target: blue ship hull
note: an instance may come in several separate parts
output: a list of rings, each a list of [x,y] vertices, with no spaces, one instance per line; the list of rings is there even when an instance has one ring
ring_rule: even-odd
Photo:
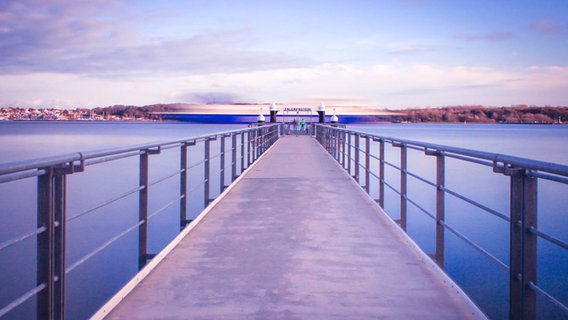
[[[195,123],[212,124],[241,124],[256,123],[258,115],[248,114],[200,114],[178,113],[165,113],[161,115],[163,120],[169,120]],[[345,124],[356,123],[368,123],[392,121],[392,116],[366,115],[338,115],[339,123]],[[277,122],[291,122],[295,116],[283,115],[277,117]],[[300,116],[308,122],[317,122],[319,117],[315,116]],[[330,122],[331,115],[326,115],[326,123]],[[269,115],[265,115],[267,122],[269,121]]]

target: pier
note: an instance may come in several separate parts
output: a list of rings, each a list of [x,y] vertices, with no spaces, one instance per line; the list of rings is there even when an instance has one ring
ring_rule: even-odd
[[[69,315],[70,285],[95,260],[114,246],[137,243],[103,261],[106,270],[127,265],[136,270],[90,309],[73,314],[98,319],[171,318],[289,319],[302,318],[377,318],[476,319],[485,317],[485,311],[461,284],[447,275],[448,256],[462,260],[464,256],[487,260],[505,280],[497,283],[482,270],[472,280],[504,289],[506,297],[495,303],[509,319],[553,318],[568,315],[565,293],[539,280],[537,269],[559,266],[542,264],[542,245],[564,254],[568,248],[565,237],[538,227],[538,183],[568,185],[568,166],[535,160],[369,134],[332,125],[310,124],[302,132],[286,123],[253,125],[244,129],[120,148],[76,153],[0,165],[0,183],[5,193],[11,186],[34,193],[37,199],[24,203],[37,209],[32,229],[14,232],[0,242],[0,254],[19,255],[19,248],[28,248],[36,263],[22,288],[7,292],[0,309],[0,318],[63,319]],[[461,168],[455,163],[465,163],[509,183],[486,186],[510,204],[504,212],[465,194],[461,185],[446,183]],[[478,217],[491,217],[506,227],[501,236],[505,254],[486,249],[472,233],[484,234],[486,226],[476,222],[466,225],[446,209],[457,202],[475,209]],[[106,197],[68,211],[67,203],[89,191],[81,176],[98,175],[108,169]],[[105,236],[83,253],[69,255],[70,238],[68,229],[76,228],[104,230]],[[174,216],[172,242],[157,250],[150,243],[162,215]],[[420,244],[409,237],[417,219],[428,220],[428,240],[433,246]],[[116,171],[124,171],[125,182],[110,184]],[[457,240],[471,252],[450,252]],[[88,290],[80,290],[82,302],[93,299]],[[113,210],[114,204],[120,204],[121,210]],[[109,226],[109,220],[123,223]],[[426,174],[417,169],[428,166]]]
[[[371,319],[383,318],[406,319],[468,319],[483,318],[482,314],[440,270],[388,219],[378,206],[311,136],[286,136],[278,141],[249,171],[208,210],[206,215],[144,279],[125,297],[116,297],[121,303],[107,315],[107,319],[177,318],[182,319]]]

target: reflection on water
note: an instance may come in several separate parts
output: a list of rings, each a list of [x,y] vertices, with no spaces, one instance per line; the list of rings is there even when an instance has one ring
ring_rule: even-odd
[[[0,122],[0,164],[65,153],[121,146],[193,136],[206,133],[242,128],[242,125],[200,125],[180,123],[142,123]],[[355,126],[349,128],[382,135],[513,155],[566,164],[568,160],[568,126],[472,125],[432,125],[380,124]],[[67,285],[67,318],[85,319],[137,272],[137,232],[132,232],[69,274]],[[446,270],[492,318],[501,319],[507,316],[508,274],[456,237],[446,232]],[[138,185],[138,158],[134,157],[87,167],[85,172],[68,176],[68,216],[72,217]],[[122,200],[70,222],[68,228],[68,265],[72,263],[137,222],[138,195],[134,194]],[[507,216],[509,208],[509,179],[493,172],[489,168],[446,159],[446,186]],[[446,221],[508,265],[508,223],[447,195],[446,200]],[[35,229],[35,178],[0,185],[0,217],[3,222],[0,242]],[[0,291],[0,308],[35,285],[35,241],[28,241],[0,252],[1,267],[0,286],[10,289]],[[539,183],[539,228],[568,242],[567,187],[544,181]],[[567,254],[541,241],[539,245],[538,283],[566,304],[568,300]],[[150,221],[149,252],[156,253],[179,232],[179,204],[171,206]],[[428,254],[435,250],[435,222],[416,208],[408,205],[408,232]],[[150,158],[150,182],[177,170],[179,163],[179,149],[170,149]],[[173,200],[178,192],[179,182],[175,177],[151,188],[149,211],[153,212]],[[408,195],[429,212],[435,212],[435,189],[410,177]],[[409,149],[409,170],[431,181],[435,181],[435,159]],[[388,189],[384,209],[397,220],[400,200],[398,195]],[[35,303],[32,299],[7,318],[33,318]],[[198,192],[190,197],[190,218],[198,213],[204,195]],[[399,164],[399,148],[387,148],[387,161]],[[397,188],[399,181],[399,172],[387,167],[386,177]],[[190,163],[198,162],[203,156],[200,148],[189,151]],[[378,193],[377,182],[370,185],[372,195]],[[557,317],[556,313],[540,314],[544,317]],[[202,168],[196,166],[194,174],[201,174]],[[191,181],[190,190],[201,182]],[[218,190],[220,186],[212,186],[211,190]],[[211,149],[217,148],[218,140]]]

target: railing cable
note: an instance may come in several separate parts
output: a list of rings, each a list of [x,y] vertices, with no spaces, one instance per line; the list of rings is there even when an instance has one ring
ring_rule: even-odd
[[[139,221],[138,223],[130,227],[116,236],[112,238],[108,241],[80,259],[65,269],[65,275],[71,272],[79,266],[100,252],[109,246],[113,243],[141,225],[144,224],[144,221]]]

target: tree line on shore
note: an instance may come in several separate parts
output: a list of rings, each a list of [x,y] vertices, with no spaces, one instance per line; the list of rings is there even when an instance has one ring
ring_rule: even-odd
[[[436,108],[424,108],[408,109],[399,111],[404,114],[398,118],[402,121],[416,123],[422,122],[455,123],[539,123],[543,124],[564,123],[568,122],[568,107],[537,106],[521,105],[506,107],[487,107],[486,106],[451,106]]]
[[[427,122],[438,123],[540,123],[544,124],[568,122],[568,106],[543,106],[521,105],[506,107],[489,107],[476,105],[474,106],[450,106],[433,108],[429,107],[398,110],[387,110],[393,112],[392,120],[398,122],[423,123]],[[136,106],[118,105],[90,109],[82,108],[58,110],[57,114],[60,120],[71,119],[77,119],[78,114],[85,118],[108,119],[119,119],[159,120],[161,112],[179,111],[179,104],[155,104],[140,107]],[[36,110],[32,108],[1,108],[5,119],[9,119],[8,114],[28,113],[40,111],[53,114],[53,108],[44,108]],[[47,120],[58,120],[48,116]]]

